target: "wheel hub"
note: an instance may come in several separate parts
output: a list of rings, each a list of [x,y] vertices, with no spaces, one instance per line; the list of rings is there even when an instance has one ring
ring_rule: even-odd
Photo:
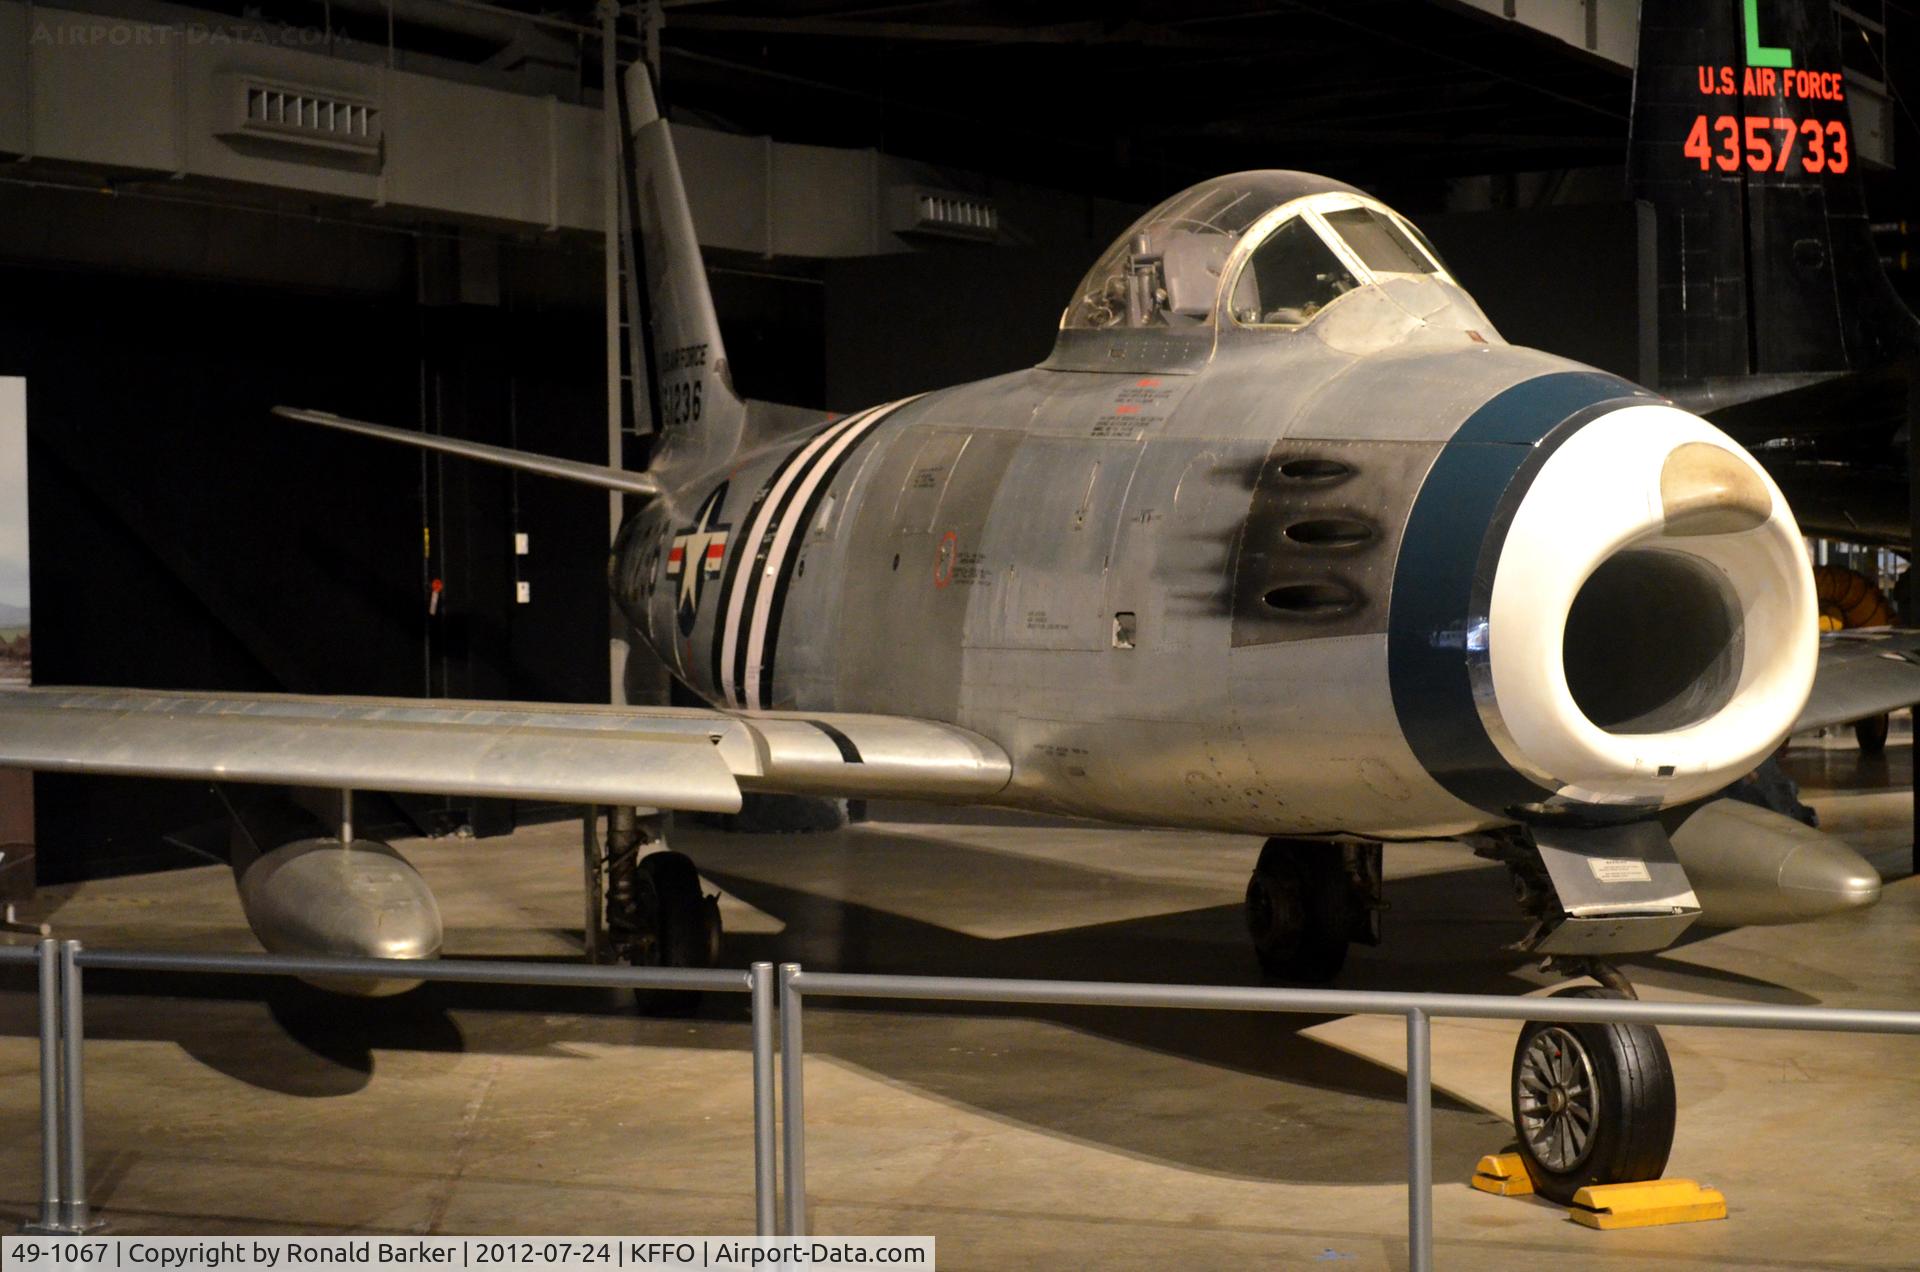
[[[1590,1058],[1581,1042],[1569,1031],[1556,1027],[1545,1029],[1534,1036],[1523,1055],[1516,1077],[1519,1130],[1536,1159],[1555,1172],[1575,1170],[1590,1154],[1599,1113],[1599,1096]]]

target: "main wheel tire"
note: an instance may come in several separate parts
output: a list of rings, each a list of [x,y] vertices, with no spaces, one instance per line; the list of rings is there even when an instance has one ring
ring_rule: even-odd
[[[1537,1194],[1567,1205],[1582,1186],[1657,1180],[1665,1168],[1673,1141],[1677,1104],[1672,1068],[1664,1044],[1655,1028],[1639,1025],[1528,1021],[1516,1045],[1510,1085],[1514,1124],[1520,1151]],[[1615,990],[1588,986],[1559,991],[1554,997],[1621,998]]]
[[[1352,926],[1352,894],[1339,845],[1271,840],[1265,846],[1247,887],[1245,910],[1249,934],[1263,973],[1270,979],[1298,982],[1324,982],[1335,976],[1345,963]]]
[[[1883,755],[1886,749],[1890,725],[1889,714],[1883,713],[1853,722],[1852,728],[1860,754],[1867,758],[1877,758]]]
[[[722,931],[717,897],[704,894],[695,865],[685,854],[666,850],[640,858],[638,869],[655,896],[659,934],[646,948],[647,965],[680,968],[709,968],[719,965]],[[660,1015],[691,1015],[700,1005],[701,994],[696,991],[636,989],[635,998],[642,1013]]]

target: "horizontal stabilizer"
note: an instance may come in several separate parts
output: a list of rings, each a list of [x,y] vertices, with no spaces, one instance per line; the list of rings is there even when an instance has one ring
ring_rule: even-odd
[[[658,496],[661,488],[656,478],[649,474],[549,456],[408,429],[398,428],[342,417],[329,412],[281,406],[273,409],[276,416],[403,444],[609,490],[645,496]]]

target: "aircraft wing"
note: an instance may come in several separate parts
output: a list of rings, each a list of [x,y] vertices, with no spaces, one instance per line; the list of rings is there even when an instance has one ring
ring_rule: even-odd
[[[1817,673],[1810,698],[1792,729],[1795,733],[1866,718],[1920,702],[1920,629],[1879,629],[1834,633],[1822,637]]]
[[[386,698],[162,692],[113,689],[35,687],[0,691],[0,766],[39,770],[658,807],[711,812],[737,812],[744,791],[823,795],[985,799],[1010,781],[1011,763],[996,744],[960,728],[916,719],[868,715],[776,713],[747,717],[698,708],[614,707]]]

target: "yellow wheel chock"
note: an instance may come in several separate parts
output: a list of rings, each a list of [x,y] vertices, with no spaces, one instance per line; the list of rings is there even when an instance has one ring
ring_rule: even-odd
[[[1689,1179],[1662,1179],[1643,1182],[1588,1186],[1579,1190],[1567,1212],[1571,1221],[1594,1229],[1607,1230],[1657,1226],[1723,1219],[1728,1215],[1723,1193]],[[1475,1189],[1501,1196],[1527,1196],[1534,1191],[1520,1155],[1510,1154],[1483,1156],[1470,1183]]]
[[[1482,1156],[1471,1183],[1475,1189],[1501,1196],[1530,1196],[1535,1190],[1519,1153]]]

